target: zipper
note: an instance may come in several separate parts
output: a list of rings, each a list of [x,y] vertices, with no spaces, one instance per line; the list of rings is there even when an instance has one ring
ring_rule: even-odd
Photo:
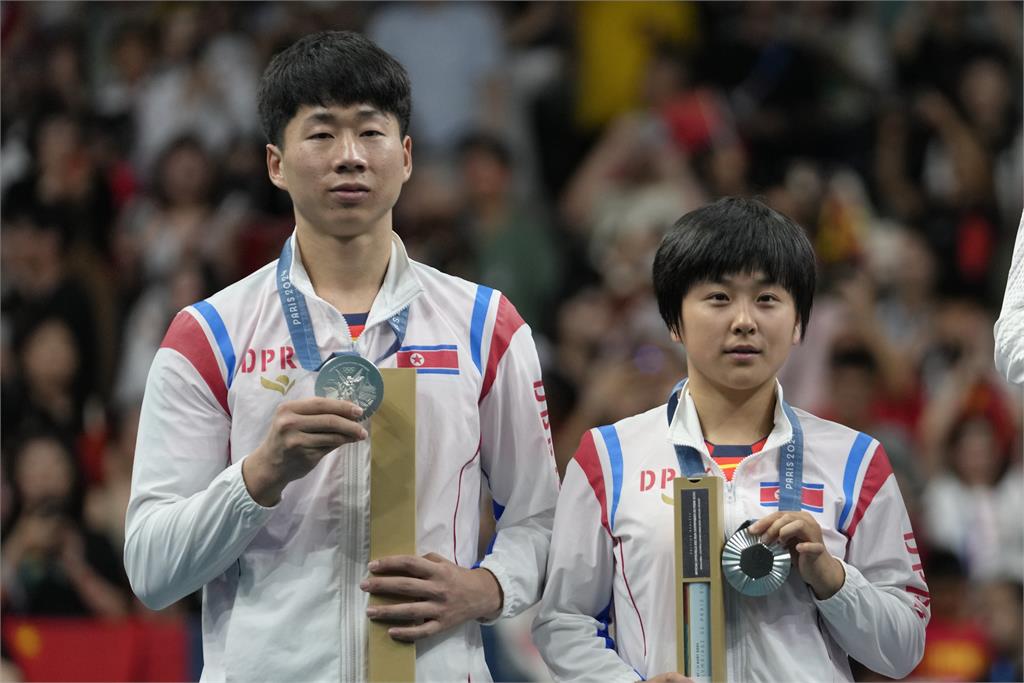
[[[727,678],[733,680],[745,680],[740,674],[740,657],[739,649],[740,643],[735,632],[735,626],[738,622],[737,615],[737,607],[734,596],[728,592],[732,589],[723,580],[723,589],[726,606],[726,618]],[[725,495],[725,512],[724,516],[725,524],[724,535],[728,537],[731,529],[735,528],[734,520],[735,494],[735,470],[733,481],[724,481]]]
[[[340,535],[336,557],[340,565],[340,580],[339,601],[341,630],[340,657],[339,672],[341,681],[361,680],[365,678],[365,620],[356,615],[357,606],[361,605],[364,597],[359,587],[368,559],[366,544],[366,526],[368,522],[368,511],[363,504],[365,488],[364,477],[367,473],[362,444],[349,444],[341,448],[353,452],[340,454],[344,462],[339,489],[341,493],[341,518],[339,522]],[[342,550],[347,547],[356,548],[355,557],[351,557]]]
[[[352,635],[350,631],[350,623],[346,616],[346,608],[349,607],[350,567],[348,559],[342,551],[346,538],[350,537],[350,531],[351,521],[346,509],[346,501],[348,497],[348,483],[350,479],[348,471],[351,467],[351,458],[343,457],[344,464],[341,469],[341,479],[339,487],[339,518],[338,522],[339,534],[336,556],[340,566],[340,583],[338,592],[340,617],[340,653],[339,672],[341,681],[352,680],[350,644]]]
[[[358,513],[351,516],[355,534],[353,539],[358,550],[357,557],[353,567],[355,575],[351,584],[354,605],[362,605],[367,598],[358,586],[369,560],[369,501],[370,453],[369,441],[355,444],[356,457],[352,458],[352,488],[355,497],[354,501],[358,502]],[[355,637],[351,642],[356,644],[353,662],[354,679],[366,677],[366,647],[368,623],[364,615],[360,614],[355,620]]]
[[[743,640],[729,626],[740,624],[740,597],[737,593],[731,600],[727,600],[727,607],[726,612],[728,653],[727,657],[728,677],[732,680],[747,680],[744,664],[746,660],[743,645]],[[772,451],[761,451],[757,453],[753,453],[742,459],[734,470],[732,480],[725,483],[727,503],[726,508],[726,536],[730,535],[738,526],[746,520],[746,514],[741,511],[737,512],[737,488],[740,482],[740,474],[749,460],[753,457],[767,454],[773,451],[778,454],[780,448],[773,448]]]

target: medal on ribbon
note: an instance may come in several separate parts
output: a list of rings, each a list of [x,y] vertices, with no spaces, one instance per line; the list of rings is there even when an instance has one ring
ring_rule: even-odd
[[[785,581],[790,571],[791,559],[789,551],[777,542],[770,545],[763,544],[757,536],[749,533],[746,528],[755,520],[747,520],[725,543],[721,558],[723,574],[733,588],[744,595],[762,596],[777,590]],[[794,410],[783,400],[781,407],[792,427],[792,438],[779,451],[779,478],[780,484],[779,509],[785,511],[801,510],[802,481],[803,431]],[[675,444],[675,448],[681,473],[687,477],[699,477],[706,475],[702,455],[694,447]],[[667,408],[670,426],[686,381],[678,383],[670,396]]]
[[[361,420],[366,420],[378,409],[384,397],[384,381],[376,364],[358,354],[355,350],[336,352],[321,363],[321,357],[304,295],[294,287],[289,274],[293,256],[292,244],[290,239],[285,242],[278,264],[277,285],[283,312],[296,353],[295,357],[304,369],[318,373],[315,383],[315,394],[320,397],[349,401],[359,406],[364,411]],[[389,350],[378,359],[377,364],[400,349],[405,334],[408,320],[408,307],[393,315],[388,321],[395,335],[395,341]]]
[[[349,401],[359,406],[364,411],[361,420],[368,419],[377,409],[383,400],[384,386],[381,374],[377,367],[366,359],[355,354],[340,354],[330,357],[321,367],[315,381],[315,394],[320,397]]]

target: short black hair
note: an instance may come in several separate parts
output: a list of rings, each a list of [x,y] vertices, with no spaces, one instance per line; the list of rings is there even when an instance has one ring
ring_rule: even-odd
[[[680,333],[682,301],[690,289],[698,283],[719,280],[725,276],[761,271],[769,280],[779,283],[793,296],[801,326],[801,339],[806,334],[816,283],[816,261],[813,248],[804,230],[787,217],[757,199],[727,197],[683,215],[663,239],[656,253],[653,268],[653,280],[660,313],[670,331]]]
[[[397,117],[402,137],[407,133],[411,114],[411,88],[408,74],[402,65],[389,54],[359,33],[348,31],[325,31],[305,36],[274,56],[264,72],[258,91],[258,109],[262,129],[270,143],[282,146],[285,127],[302,106],[347,106],[366,103]]]

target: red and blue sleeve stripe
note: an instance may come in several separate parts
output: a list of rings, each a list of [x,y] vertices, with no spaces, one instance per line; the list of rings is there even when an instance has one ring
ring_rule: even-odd
[[[226,384],[229,389],[233,380],[236,359],[231,340],[223,320],[215,308],[208,301],[202,300],[192,306],[202,315],[213,335],[222,356],[226,372]]]
[[[612,498],[609,519],[610,530],[614,530],[614,523],[621,492],[623,471],[623,462],[621,445],[616,430],[614,426],[602,426],[597,429],[604,440],[608,456],[610,469],[612,476]]]
[[[848,538],[852,538],[859,523],[879,490],[893,473],[891,465],[883,447],[878,443],[872,454],[861,483],[855,506],[853,491],[860,468],[872,439],[861,433],[854,443],[844,476],[844,489],[845,503],[837,526]],[[849,514],[849,522],[845,521]],[[852,464],[856,460],[856,467]]]
[[[493,289],[482,285],[478,285],[471,317],[470,328],[470,345],[471,357],[478,371],[482,373],[482,359],[481,355],[482,347],[483,332],[491,297],[493,293]]]
[[[574,458],[581,468],[588,481],[600,507],[601,515],[601,524],[611,536],[611,530],[609,519],[604,477],[592,431],[587,431],[583,436]]]
[[[227,399],[227,385],[211,346],[205,332],[195,317],[187,311],[180,311],[172,322],[159,348],[175,350],[190,363],[205,383],[213,396],[226,413],[230,415]]]
[[[863,459],[872,439],[864,433],[859,433],[854,441],[847,458],[843,481],[843,491],[845,502],[837,523],[836,528],[842,530],[854,503],[854,489]]]
[[[509,346],[514,335],[525,323],[509,300],[503,295],[499,295],[487,358],[485,366],[482,354],[483,336],[488,313],[495,291],[491,288],[480,285],[478,287],[470,322],[470,353],[475,366],[483,374],[479,401],[486,398],[496,378],[498,366]]]

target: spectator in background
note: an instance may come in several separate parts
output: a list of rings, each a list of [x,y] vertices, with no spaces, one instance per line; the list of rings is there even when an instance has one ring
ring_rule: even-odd
[[[54,318],[62,321],[71,335],[72,353],[88,361],[79,363],[74,371],[72,391],[75,402],[79,405],[97,389],[99,380],[94,364],[99,355],[94,302],[82,279],[71,270],[67,255],[71,227],[65,221],[65,216],[29,203],[22,206],[10,196],[4,205],[3,223],[2,278],[2,297],[0,303],[5,323],[9,325],[15,352],[20,351],[27,336],[43,319]],[[21,381],[29,384],[30,378],[24,377]],[[5,416],[4,426],[10,425]]]
[[[704,198],[703,190],[695,181],[685,157],[675,144],[663,119],[654,111],[641,109],[619,117],[610,124],[570,180],[562,199],[560,209],[563,220],[568,228],[589,240],[598,242],[632,226],[620,227],[622,218],[631,212],[656,210],[663,218],[662,233],[676,216],[700,204]]]
[[[124,213],[120,230],[122,268],[121,277],[128,278],[128,284],[143,285],[169,277],[182,261],[196,259],[216,269],[217,276],[226,277],[233,272],[234,256],[233,244],[240,223],[246,215],[247,205],[244,195],[236,193],[223,198],[219,195],[217,166],[198,138],[186,136],[175,140],[163,151],[156,165],[152,193],[140,196]]]
[[[22,372],[18,385],[6,387],[4,417],[6,434],[10,435],[26,429],[44,429],[70,441],[78,437],[82,430],[84,399],[76,390],[76,380],[80,375],[82,363],[79,349],[66,323],[58,318],[49,316],[36,323],[16,345]]]
[[[921,662],[908,678],[912,680],[935,681],[981,681],[989,670],[990,660],[989,642],[985,630],[972,612],[969,596],[969,584],[967,575],[956,556],[948,551],[936,550],[923,557],[925,575],[927,576],[931,603],[931,619],[926,629],[925,650]]]
[[[878,325],[878,333],[885,336],[902,363],[912,368],[919,368],[929,340],[933,333],[932,327],[937,306],[935,285],[937,280],[935,257],[919,232],[900,227],[894,229],[882,228],[874,230],[867,245],[869,252],[867,265],[871,278],[877,285],[877,297],[875,309]]]
[[[1021,506],[1024,491],[1019,478],[1005,476],[1009,464],[1010,446],[1001,436],[990,415],[967,413],[959,417],[945,433],[943,466],[926,486],[922,499],[925,522],[925,538],[929,544],[956,553],[971,579],[983,579],[1011,572],[1019,579],[1024,579],[1019,557],[1013,557],[1008,553],[1021,545],[1013,540],[1024,536],[1024,519]]]
[[[107,540],[112,548],[119,550],[124,547],[125,529],[125,515],[130,495],[131,477],[141,404],[141,396],[138,402],[130,403],[112,415],[109,437],[103,452],[102,469],[102,482],[87,491],[84,502],[84,520],[87,527]]]
[[[131,405],[141,401],[145,389],[148,372],[166,330],[177,312],[203,298],[214,291],[212,271],[199,258],[182,258],[174,271],[150,283],[129,310],[125,324],[124,340],[119,371],[114,390],[114,397],[119,405]]]
[[[611,3],[599,2],[585,2],[575,5],[575,19],[577,27],[575,101],[575,120],[581,131],[588,132],[599,131],[619,117],[642,106],[645,95],[642,88],[658,48],[670,45],[680,47],[695,42],[698,36],[696,4],[688,2],[667,3],[651,2]]]
[[[161,63],[156,73],[145,84],[136,101],[135,121],[136,137],[135,162],[145,177],[162,150],[172,141],[184,135],[196,135],[206,147],[219,153],[225,150],[233,138],[239,134],[256,134],[256,94],[259,71],[248,42],[229,32],[206,35],[206,11],[200,6],[183,4],[165,6],[160,39]]]
[[[470,244],[473,261],[469,278],[500,290],[513,301],[528,324],[535,330],[548,329],[551,316],[547,306],[553,302],[558,282],[559,252],[554,242],[552,229],[541,207],[521,201],[514,196],[512,185],[513,162],[509,148],[497,137],[484,133],[465,136],[458,146],[458,153],[463,205],[459,218],[461,236]]]
[[[997,52],[988,51],[971,60],[961,68],[957,94],[957,104],[964,117],[965,123],[984,150],[990,161],[996,209],[1003,217],[1008,218],[1018,213],[1022,207],[1019,191],[1023,171],[1020,167],[1021,125],[1021,111],[1012,98],[1013,88],[1005,59]]]
[[[21,180],[10,187],[5,197],[5,206],[38,206],[49,212],[67,230],[66,239],[69,244],[83,244],[101,256],[109,253],[109,234],[114,215],[113,200],[108,182],[91,149],[91,135],[82,116],[73,114],[68,110],[46,108],[34,129],[31,145],[34,150],[34,163],[29,173]]]
[[[990,641],[992,654],[991,665],[984,680],[996,682],[1024,681],[1024,598],[1021,581],[1017,580],[998,579],[982,584],[978,589],[973,603],[976,617],[982,624]]]
[[[905,498],[909,492],[919,491],[921,480],[915,442],[914,425],[900,405],[888,397],[885,382],[885,375],[872,351],[857,337],[838,338],[833,345],[830,357],[828,391],[829,401],[820,413],[825,418],[848,426],[856,430],[874,435],[884,446],[899,480]]]
[[[465,131],[480,128],[491,129],[501,109],[501,68],[505,58],[498,13],[492,4],[471,2],[420,2],[381,4],[366,26],[366,36],[407,67],[413,87],[411,132],[416,136],[418,162],[439,161],[446,164],[451,163],[458,141]]]
[[[573,454],[574,443],[578,444],[581,436],[594,425],[611,424],[629,416],[631,411],[643,411],[659,401],[664,401],[680,377],[684,377],[686,372],[685,357],[668,344],[635,343],[617,354],[600,357],[588,367],[585,378],[579,385],[578,399],[569,414],[565,416],[555,436],[556,458],[562,475]]]
[[[966,298],[941,299],[933,320],[930,336],[923,353],[919,373],[924,392],[930,401],[935,398],[951,372],[958,370],[965,376],[961,377],[962,385],[949,391],[965,400],[976,382],[983,383],[995,389],[995,394],[1002,403],[1013,402],[1010,389],[996,371],[991,362],[994,344],[992,333],[995,316],[978,301]]]
[[[131,125],[131,117],[135,104],[152,73],[155,62],[156,32],[148,24],[135,20],[128,20],[115,28],[108,47],[109,66],[107,76],[96,86],[95,111],[107,120],[117,125]]]
[[[116,553],[104,539],[84,529],[80,522],[82,486],[73,458],[67,448],[56,438],[42,434],[25,440],[14,453],[12,467],[14,484],[21,511],[3,542],[2,569],[4,608],[12,613],[32,615],[93,615],[103,617],[119,617],[127,614],[129,604],[124,589],[124,573]]]

